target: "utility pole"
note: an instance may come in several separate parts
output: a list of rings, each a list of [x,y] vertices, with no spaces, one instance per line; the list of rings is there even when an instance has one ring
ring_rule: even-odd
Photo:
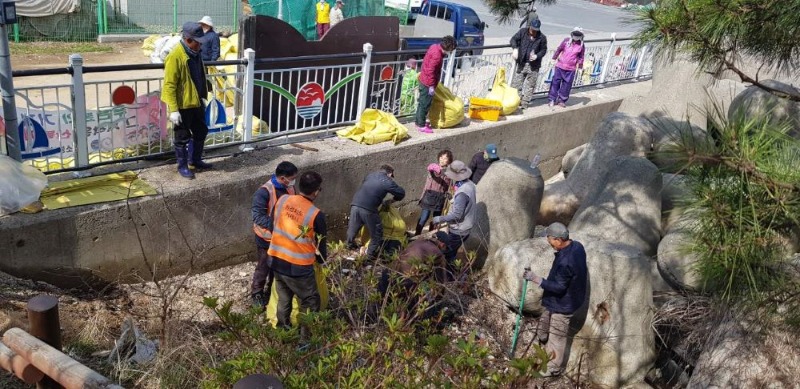
[[[0,46],[0,90],[2,95],[3,115],[5,122],[6,144],[6,149],[8,156],[17,161],[21,161],[21,145],[18,131],[17,114],[15,103],[14,91],[8,35],[7,25],[12,25],[17,23],[17,19],[15,6],[15,2],[11,1],[2,2],[0,9]]]

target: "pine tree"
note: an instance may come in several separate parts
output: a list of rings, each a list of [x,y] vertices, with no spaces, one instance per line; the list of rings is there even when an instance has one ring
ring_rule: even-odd
[[[676,56],[685,55],[698,64],[701,71],[706,71],[716,74],[731,70],[742,82],[751,84],[777,96],[800,102],[800,94],[778,90],[760,82],[759,71],[764,70],[783,72],[796,71],[800,53],[798,38],[800,31],[800,0],[661,0],[656,7],[641,11],[636,19],[643,24],[637,38],[638,46],[652,44],[658,53],[672,59]],[[758,71],[746,71],[743,62],[757,63]]]
[[[491,13],[497,16],[497,20],[501,23],[508,23],[519,18],[523,19],[519,27],[526,25],[533,18],[537,18],[535,4],[549,5],[554,3],[558,0],[530,0],[484,0],[484,2],[489,8]]]

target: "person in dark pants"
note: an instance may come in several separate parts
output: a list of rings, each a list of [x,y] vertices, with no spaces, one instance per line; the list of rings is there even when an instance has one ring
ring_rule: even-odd
[[[473,173],[464,162],[456,160],[445,170],[445,175],[452,180],[455,191],[450,209],[447,215],[434,217],[433,224],[448,223],[449,242],[444,253],[448,269],[451,274],[455,273],[454,261],[458,250],[468,238],[475,223],[475,216],[477,207],[476,186],[469,178]]]
[[[213,166],[202,161],[204,144],[208,131],[205,120],[203,99],[208,95],[205,68],[200,53],[201,45],[206,42],[207,38],[200,24],[192,22],[188,22],[183,25],[181,47],[172,50],[165,60],[164,65],[164,80],[160,99],[166,104],[169,115],[169,119],[173,124],[175,154],[177,161],[177,170],[182,177],[192,179],[196,176],[189,166],[190,164],[196,169],[209,169]],[[190,140],[195,144],[190,156],[188,147]]]
[[[586,298],[588,281],[588,270],[586,262],[586,253],[581,243],[570,239],[567,227],[557,221],[546,228],[547,241],[556,252],[553,263],[547,278],[543,278],[530,271],[526,271],[522,277],[543,288],[542,306],[546,309],[541,318],[537,333],[539,342],[546,345],[546,350],[551,357],[548,363],[548,370],[544,376],[557,376],[563,373],[566,357],[570,322],[573,315],[584,303]]]
[[[418,77],[419,83],[419,89],[418,104],[415,123],[419,131],[425,133],[434,133],[426,120],[432,103],[435,90],[440,80],[444,60],[452,51],[456,49],[456,42],[454,37],[449,35],[442,38],[441,43],[431,45],[424,56],[420,72]]]
[[[203,61],[217,61],[220,56],[220,38],[218,33],[214,29],[212,20],[210,16],[204,16],[198,23],[200,24],[207,38],[206,42],[201,47],[201,54]]]
[[[419,202],[421,209],[421,213],[415,229],[415,236],[420,235],[429,218],[441,215],[443,209],[447,199],[447,194],[450,187],[450,180],[444,175],[444,171],[449,164],[453,161],[453,156],[450,150],[445,149],[439,152],[437,156],[437,163],[428,164],[426,181]],[[434,230],[432,222],[430,226],[430,231]]]
[[[273,280],[273,273],[270,267],[270,262],[267,254],[272,236],[273,218],[273,212],[278,199],[287,194],[291,195],[295,194],[294,186],[296,177],[299,169],[293,164],[287,161],[279,163],[274,173],[269,180],[256,191],[253,196],[251,209],[258,261],[253,276],[251,288],[251,294],[253,306],[263,310],[269,302]]]
[[[498,160],[497,147],[495,144],[487,144],[485,149],[474,154],[470,162],[469,167],[473,173],[469,179],[477,185],[492,163]]]
[[[542,61],[547,52],[547,39],[545,35],[540,32],[541,23],[538,18],[532,20],[527,28],[522,28],[510,39],[510,43],[513,50],[512,57],[516,63],[516,70],[511,85],[514,88],[518,89],[521,99],[521,108],[527,108],[532,102]]]
[[[367,251],[368,258],[373,261],[378,258],[383,238],[383,230],[379,213],[379,208],[383,203],[387,194],[393,194],[393,201],[401,201],[405,196],[405,190],[394,181],[394,169],[391,165],[385,164],[376,172],[370,173],[366,176],[351,203],[351,209],[347,233],[347,244],[349,249],[353,250],[358,248],[355,239],[361,227],[366,226],[370,234],[370,241]]]
[[[272,237],[268,254],[271,258],[271,267],[274,272],[275,284],[278,299],[277,304],[277,315],[278,325],[284,328],[290,327],[291,321],[292,300],[296,295],[302,312],[317,312],[320,308],[321,300],[316,281],[314,263],[324,264],[327,257],[326,237],[327,231],[325,216],[313,203],[321,192],[322,177],[316,172],[308,171],[300,175],[298,185],[299,195],[288,195],[281,197],[275,207]],[[308,340],[309,330],[301,325],[301,337]]]

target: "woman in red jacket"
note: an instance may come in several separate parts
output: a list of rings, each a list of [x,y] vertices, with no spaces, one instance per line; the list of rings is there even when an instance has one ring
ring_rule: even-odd
[[[424,56],[419,77],[419,89],[418,104],[415,122],[419,131],[425,133],[434,133],[426,119],[428,115],[436,87],[440,80],[444,58],[450,54],[456,47],[456,42],[453,36],[448,35],[442,38],[441,43],[431,45]]]

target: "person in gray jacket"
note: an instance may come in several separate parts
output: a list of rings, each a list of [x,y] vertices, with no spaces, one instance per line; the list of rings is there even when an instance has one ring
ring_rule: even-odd
[[[449,211],[445,216],[438,216],[433,219],[433,224],[447,223],[448,227],[449,241],[444,253],[447,264],[448,270],[452,273],[454,269],[453,263],[457,252],[463,243],[468,238],[475,223],[476,205],[476,186],[470,179],[472,172],[463,161],[457,160],[451,163],[445,171],[445,175],[452,180],[455,191]]]
[[[370,243],[367,250],[369,260],[376,260],[383,243],[383,229],[378,211],[387,194],[393,194],[393,199],[388,201],[401,201],[405,196],[405,190],[394,181],[394,168],[390,165],[386,164],[381,166],[379,171],[368,174],[363,181],[361,186],[356,193],[351,203],[351,209],[347,233],[347,248],[353,250],[358,248],[355,242],[355,238],[361,226],[366,226],[370,234]]]

